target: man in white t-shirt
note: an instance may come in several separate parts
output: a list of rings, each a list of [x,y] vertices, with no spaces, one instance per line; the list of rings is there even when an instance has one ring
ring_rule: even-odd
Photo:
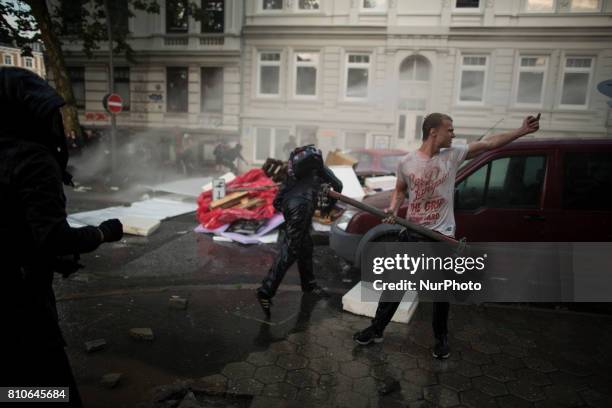
[[[449,115],[433,113],[426,117],[423,123],[423,141],[419,149],[409,153],[401,160],[398,166],[396,187],[391,200],[391,206],[385,210],[391,216],[384,221],[392,222],[408,193],[407,220],[451,237],[455,235],[454,202],[454,189],[456,174],[461,163],[486,151],[500,147],[520,137],[538,130],[540,115],[525,118],[521,127],[513,131],[503,133],[465,145],[451,146],[451,142],[454,137],[453,121]],[[399,302],[380,302],[371,326],[357,333],[353,337],[356,343],[363,345],[382,342],[384,330],[399,306]],[[447,326],[449,307],[449,302],[434,302],[432,323],[435,340],[432,355],[436,358],[448,358],[450,354],[447,338]],[[403,235],[409,237],[408,240],[426,240],[413,233]]]

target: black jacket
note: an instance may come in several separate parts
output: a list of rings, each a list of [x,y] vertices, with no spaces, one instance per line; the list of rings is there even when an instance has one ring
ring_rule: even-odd
[[[7,329],[4,339],[11,346],[26,347],[30,345],[43,346],[56,346],[64,343],[58,325],[52,286],[53,272],[58,269],[58,256],[88,252],[97,248],[101,242],[100,231],[94,227],[71,228],[66,221],[65,198],[62,184],[68,157],[59,108],[64,102],[45,81],[28,71],[16,68],[0,68],[0,104],[12,113],[0,120],[0,249],[1,286],[0,303],[3,323]]]
[[[340,193],[343,187],[342,183],[327,166],[323,166],[322,171],[309,177],[305,177],[298,180],[292,177],[288,176],[281,186],[274,200],[274,206],[278,211],[282,211],[284,207],[289,200],[293,201],[300,200],[312,203],[313,210],[316,206],[317,202],[317,196],[321,189],[322,184],[330,184],[334,191]]]

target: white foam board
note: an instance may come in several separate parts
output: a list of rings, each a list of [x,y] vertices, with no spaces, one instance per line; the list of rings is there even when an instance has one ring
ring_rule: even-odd
[[[145,187],[153,191],[161,192],[165,192],[177,194],[194,197],[198,197],[203,191],[203,187],[211,183],[212,179],[211,177],[199,177],[195,178],[189,178],[152,185],[146,185]]]
[[[127,216],[119,218],[123,226],[123,232],[126,234],[142,236],[147,236],[151,234],[158,229],[161,223],[159,220],[150,218],[131,216]]]
[[[363,189],[352,167],[350,166],[328,166],[343,184],[342,194],[349,197],[357,200],[361,200],[365,194]]]
[[[362,301],[362,291],[368,291],[368,299],[380,299],[380,293],[371,288],[371,284],[360,281],[347,293],[342,297],[343,310],[359,315],[374,318],[378,304],[377,302],[366,302]],[[393,317],[392,321],[400,323],[409,323],[418,305],[418,293],[415,291],[407,291],[404,295],[401,303]]]
[[[165,219],[195,211],[198,205],[194,203],[188,203],[167,199],[155,198],[147,200],[135,202],[128,206],[122,206],[110,207],[97,210],[71,214],[67,218],[70,226],[75,227],[80,227],[86,225],[96,226],[108,219],[116,218],[121,220],[131,232],[124,231],[127,233],[133,233],[137,235],[146,234],[151,234],[160,225],[155,225]]]
[[[372,189],[390,190],[394,189],[396,184],[397,178],[396,176],[382,176],[378,177],[369,177],[365,179],[365,186]]]

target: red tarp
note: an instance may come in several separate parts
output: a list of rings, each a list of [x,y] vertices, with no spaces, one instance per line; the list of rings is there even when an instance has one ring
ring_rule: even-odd
[[[272,203],[278,189],[277,187],[267,189],[258,191],[249,191],[248,198],[260,198],[265,200],[265,204],[251,209],[244,209],[232,208],[224,209],[218,208],[211,211],[208,206],[212,200],[212,191],[203,192],[198,198],[197,217],[202,226],[208,229],[214,229],[239,219],[267,219],[276,213]],[[238,176],[226,185],[226,189],[249,188],[267,186],[274,186],[275,184],[271,179],[267,177],[262,169],[252,169],[245,173]]]

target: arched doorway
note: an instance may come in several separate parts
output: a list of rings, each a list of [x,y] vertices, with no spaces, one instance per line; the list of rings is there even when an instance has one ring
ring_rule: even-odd
[[[397,127],[397,142],[396,144],[398,148],[409,148],[418,143],[421,139],[421,131],[422,121],[428,109],[431,91],[432,66],[429,60],[425,56],[416,54],[406,57],[401,63],[399,69],[399,93]]]

